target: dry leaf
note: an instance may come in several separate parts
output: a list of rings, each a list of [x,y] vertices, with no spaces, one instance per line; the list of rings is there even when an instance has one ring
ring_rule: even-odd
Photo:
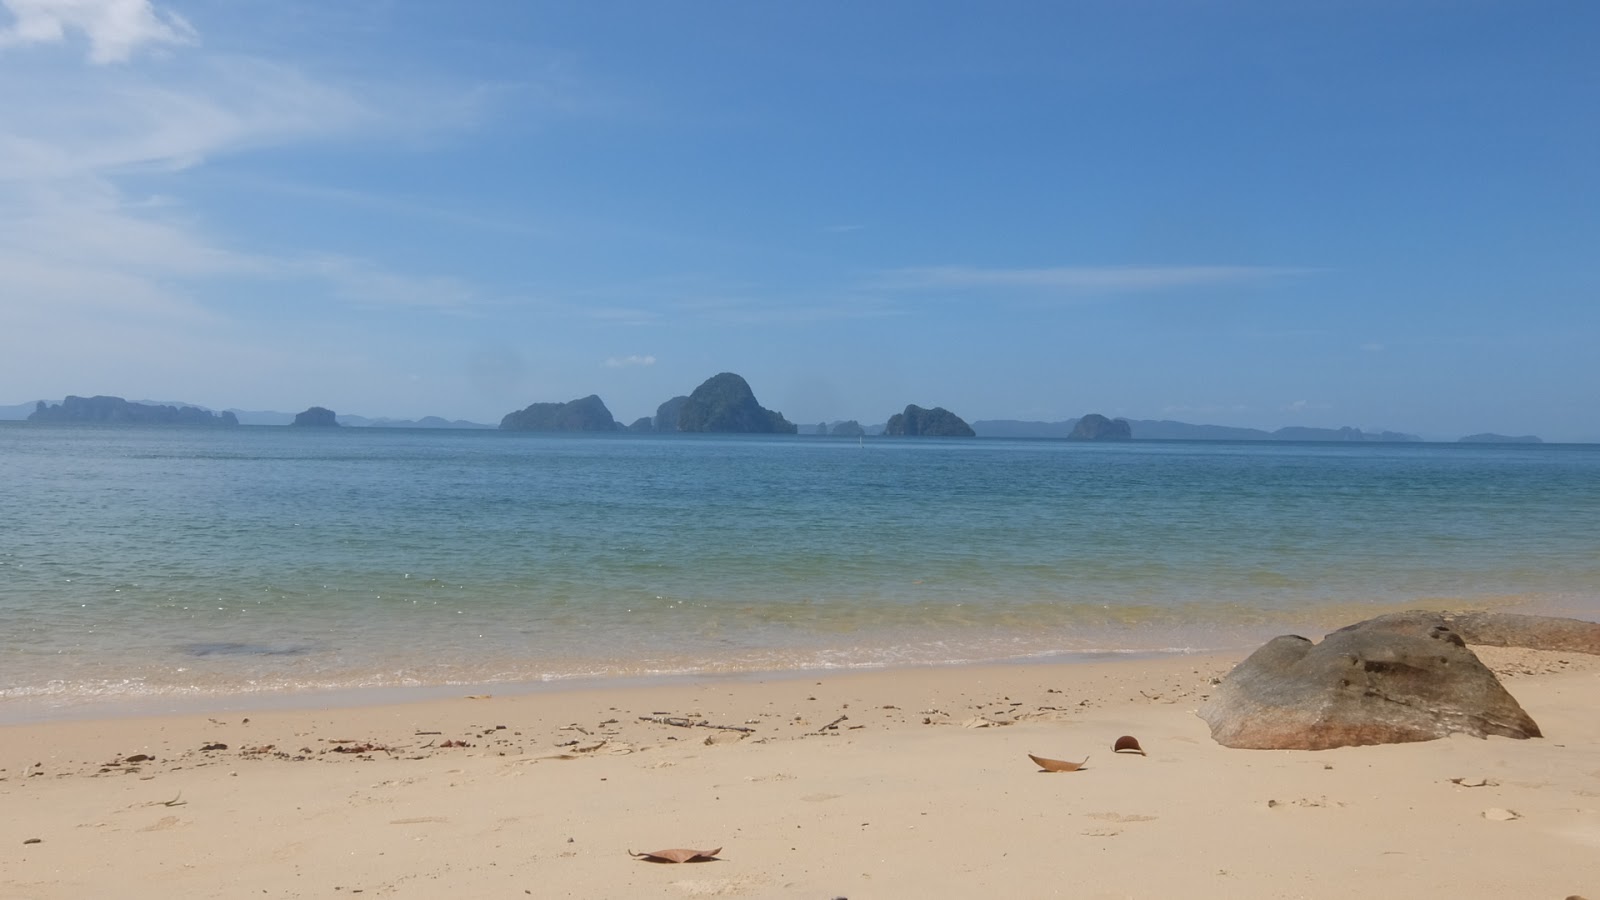
[[[1451,782],[1460,786],[1467,787],[1498,786],[1498,782],[1492,779],[1480,777],[1475,779],[1463,778],[1454,778],[1450,779]]]
[[[1482,814],[1483,818],[1493,821],[1511,821],[1521,818],[1520,814],[1513,810],[1501,808],[1491,808],[1484,811]]]
[[[1029,758],[1042,769],[1049,772],[1068,772],[1077,771],[1086,765],[1087,757],[1081,762],[1064,761],[1044,758],[1029,754]]]
[[[682,863],[696,861],[709,861],[715,859],[720,852],[721,848],[710,850],[700,850],[675,848],[664,850],[636,853],[631,850],[627,851],[631,857],[646,859],[653,862],[672,863]]]
[[[1121,752],[1125,750],[1135,752],[1142,756],[1146,754],[1135,737],[1125,735],[1118,738],[1115,742],[1113,748],[1114,752]]]

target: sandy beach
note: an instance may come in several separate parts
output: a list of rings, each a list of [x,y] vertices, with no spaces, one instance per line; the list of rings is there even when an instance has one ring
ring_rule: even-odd
[[[773,678],[744,678],[461,697],[399,704],[53,722],[0,727],[0,895],[8,898],[161,897],[849,897],[1565,897],[1600,893],[1600,658],[1573,654],[1477,648],[1544,730],[1543,740],[1466,739],[1316,752],[1230,750],[1217,745],[1193,710],[1238,656],[1193,656],[1086,663],[937,668]],[[669,848],[721,849],[715,861],[662,865],[628,855]],[[1078,772],[1043,773],[1027,754],[1088,763]],[[1134,735],[1148,755],[1111,751],[1120,735]]]

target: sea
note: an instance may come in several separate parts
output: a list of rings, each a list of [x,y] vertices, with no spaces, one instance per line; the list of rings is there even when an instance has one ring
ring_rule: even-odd
[[[364,692],[502,690],[603,681],[1198,653],[1247,648],[1277,633],[1320,634],[1373,615],[1407,608],[1496,609],[1600,618],[1600,446],[1176,442],[1080,443],[1053,440],[841,438],[803,436],[566,434],[360,428],[79,426],[0,422],[0,720],[293,702]]]

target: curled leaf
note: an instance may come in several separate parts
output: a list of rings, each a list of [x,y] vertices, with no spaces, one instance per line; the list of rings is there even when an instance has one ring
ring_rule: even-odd
[[[1114,743],[1113,752],[1120,752],[1125,751],[1135,752],[1142,756],[1146,754],[1140,745],[1137,739],[1132,736],[1125,735],[1118,738]]]
[[[652,862],[671,863],[681,863],[697,861],[709,861],[715,859],[722,849],[704,850],[675,848],[662,850],[636,853],[630,850],[627,851],[630,856],[636,858],[642,858]]]
[[[1042,769],[1048,772],[1070,772],[1077,771],[1084,767],[1087,761],[1087,757],[1081,762],[1074,762],[1051,759],[1036,756],[1028,753],[1030,759]]]

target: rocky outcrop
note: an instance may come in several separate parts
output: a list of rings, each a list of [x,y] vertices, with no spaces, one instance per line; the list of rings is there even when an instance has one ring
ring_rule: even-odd
[[[338,426],[336,415],[333,411],[322,407],[314,406],[295,416],[292,425],[306,427],[334,427]]]
[[[891,416],[883,432],[884,436],[975,437],[975,432],[965,421],[955,414],[941,407],[926,409],[913,404],[907,406],[903,412]]]
[[[1449,626],[1418,620],[1410,622],[1371,620],[1330,633],[1319,645],[1297,635],[1275,637],[1232,670],[1198,711],[1218,743],[1234,748],[1322,750],[1345,746],[1427,741],[1458,733],[1476,736],[1540,737],[1539,727]]]
[[[1132,439],[1131,425],[1124,419],[1110,419],[1100,414],[1092,413],[1080,418],[1066,439],[1077,441],[1124,441]]]
[[[720,373],[704,382],[692,392],[680,407],[677,418],[677,430],[687,432],[796,434],[798,429],[779,413],[760,406],[745,379],[735,373]]]
[[[37,402],[35,409],[27,418],[28,422],[157,425],[239,425],[238,421],[232,412],[216,413],[196,407],[133,403],[119,397],[107,396],[84,397],[67,396],[61,404],[51,405],[42,400]]]
[[[1440,612],[1417,610],[1380,616],[1346,628],[1373,630],[1378,629],[1417,634],[1440,626],[1454,631],[1469,645],[1509,647],[1600,655],[1600,623],[1569,618],[1493,612]]]
[[[829,433],[833,436],[841,436],[848,437],[852,436],[859,437],[864,435],[865,431],[858,421],[854,420],[847,420],[833,424]]]
[[[555,432],[611,432],[621,428],[598,395],[589,396],[562,403],[534,403],[522,410],[507,414],[500,423],[500,430]]]
[[[689,399],[687,395],[681,395],[672,398],[658,406],[654,420],[654,427],[657,432],[665,432],[670,433],[679,431],[679,414],[683,406]]]

